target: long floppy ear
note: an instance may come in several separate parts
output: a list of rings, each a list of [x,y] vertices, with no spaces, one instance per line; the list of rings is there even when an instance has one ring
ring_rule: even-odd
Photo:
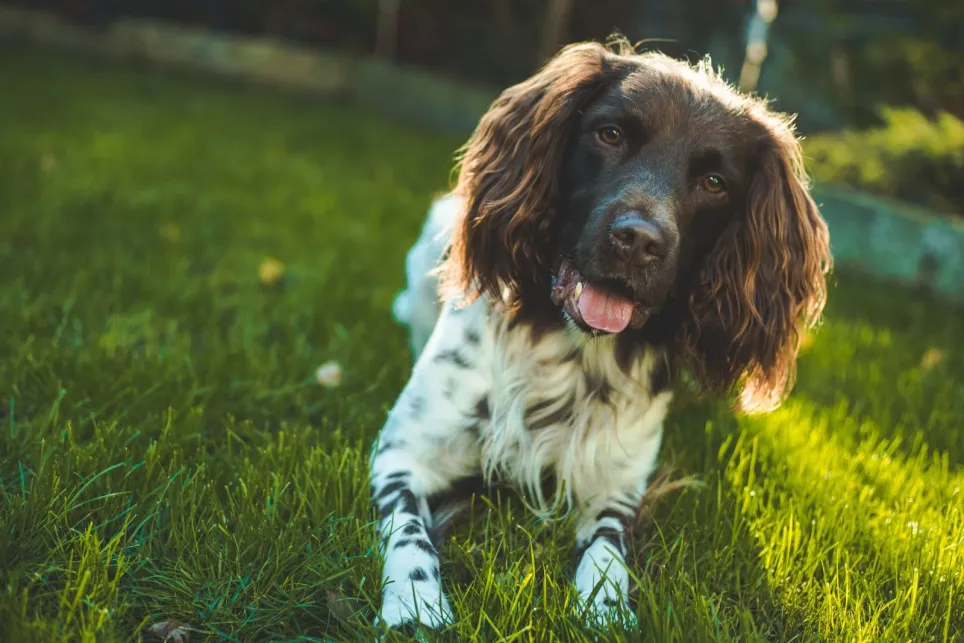
[[[594,42],[567,46],[532,77],[505,90],[493,103],[463,148],[456,192],[466,199],[465,211],[455,226],[447,259],[440,269],[444,290],[470,301],[481,295],[489,295],[496,301],[503,301],[510,310],[517,309],[525,293],[549,280],[545,243],[555,210],[558,178],[575,119],[599,83],[607,53],[603,46]]]
[[[740,389],[739,409],[748,412],[771,410],[781,404],[795,383],[796,363],[802,330],[819,322],[826,300],[826,277],[832,265],[827,227],[810,194],[804,170],[800,145],[789,124],[768,115],[758,116],[764,132],[747,196],[745,216],[737,216],[727,227],[704,265],[697,287],[690,294],[690,317],[684,329],[683,359],[704,389],[728,390],[737,385]]]

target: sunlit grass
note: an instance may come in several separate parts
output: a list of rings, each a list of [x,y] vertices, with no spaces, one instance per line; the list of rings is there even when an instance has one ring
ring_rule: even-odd
[[[0,641],[135,641],[148,624],[172,617],[195,628],[192,640],[371,641],[379,569],[370,522],[365,452],[410,368],[405,333],[390,320],[390,299],[402,283],[403,258],[432,194],[446,186],[454,142],[315,101],[181,77],[113,68],[56,55],[7,50],[0,54],[0,506]],[[785,407],[767,416],[735,419],[718,404],[681,399],[668,425],[664,461],[700,482],[662,496],[635,548],[633,569],[641,634],[593,632],[576,615],[567,580],[573,565],[568,522],[537,522],[514,497],[477,498],[470,519],[446,536],[445,582],[460,620],[448,637],[461,640],[584,641],[594,638],[675,641],[964,641],[964,358],[957,348],[964,334],[964,315],[918,294],[843,274],[833,288],[827,321],[806,346],[794,395]],[[331,359],[344,368],[340,388],[324,388],[313,379],[318,366]]]

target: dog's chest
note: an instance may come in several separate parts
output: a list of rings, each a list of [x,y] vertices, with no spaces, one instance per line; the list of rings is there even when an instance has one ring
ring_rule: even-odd
[[[542,500],[538,488],[545,473],[550,472],[578,498],[608,485],[622,485],[620,471],[632,478],[639,463],[652,461],[669,400],[669,393],[652,391],[652,374],[662,356],[644,350],[628,364],[620,364],[610,341],[577,342],[567,331],[551,334],[534,341],[526,329],[508,330],[493,327],[483,347],[482,367],[487,370],[486,419],[480,425],[482,469],[491,478],[509,479]]]

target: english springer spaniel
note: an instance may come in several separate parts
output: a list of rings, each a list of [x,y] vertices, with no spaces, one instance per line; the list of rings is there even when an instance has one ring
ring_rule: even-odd
[[[604,624],[628,607],[627,533],[655,466],[675,379],[684,371],[704,394],[734,395],[739,411],[764,411],[779,406],[793,385],[801,331],[821,318],[831,262],[828,231],[808,190],[799,143],[789,119],[771,111],[763,101],[733,90],[706,62],[693,66],[656,53],[637,54],[629,46],[582,43],[566,47],[533,76],[501,93],[462,150],[457,187],[433,203],[421,235],[406,257],[407,288],[395,302],[395,316],[409,326],[415,365],[372,449],[370,466],[384,580],[379,622],[389,627],[420,623],[439,629],[455,618],[442,589],[439,555],[429,533],[444,517],[432,512],[432,499],[471,477],[514,484],[537,512],[550,516],[563,509],[577,513],[575,590],[586,614]],[[554,492],[543,487],[547,475],[556,482]]]

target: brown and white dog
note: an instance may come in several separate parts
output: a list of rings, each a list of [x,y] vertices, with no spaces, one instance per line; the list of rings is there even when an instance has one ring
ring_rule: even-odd
[[[737,393],[741,411],[768,410],[780,404],[792,387],[801,329],[819,321],[825,302],[827,273],[831,266],[828,231],[808,191],[799,144],[788,119],[771,111],[763,101],[736,92],[705,63],[694,66],[657,54],[636,54],[629,47],[582,43],[565,48],[532,77],[504,91],[489,109],[464,148],[457,188],[434,202],[421,235],[406,259],[408,287],[396,301],[395,316],[410,327],[415,366],[373,447],[370,464],[373,501],[377,508],[384,583],[379,621],[392,628],[414,621],[440,628],[455,618],[442,590],[439,555],[428,533],[441,517],[431,511],[432,499],[472,476],[515,484],[546,516],[564,507],[578,512],[576,591],[589,615],[598,622],[626,615],[628,575],[624,564],[628,527],[653,473],[676,375],[685,370],[705,394]],[[542,484],[547,473],[556,480],[556,491],[547,495]]]

